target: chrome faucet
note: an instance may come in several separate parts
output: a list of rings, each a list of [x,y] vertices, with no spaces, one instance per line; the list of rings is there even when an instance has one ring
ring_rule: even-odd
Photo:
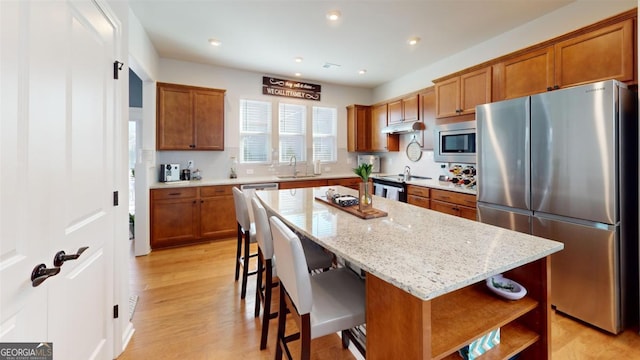
[[[295,155],[293,155],[290,157],[289,166],[293,166],[293,177],[295,178],[297,175],[298,171],[296,170],[297,160]]]
[[[410,172],[411,172],[410,166],[405,166],[404,171],[404,181],[408,181],[409,180],[411,176]]]

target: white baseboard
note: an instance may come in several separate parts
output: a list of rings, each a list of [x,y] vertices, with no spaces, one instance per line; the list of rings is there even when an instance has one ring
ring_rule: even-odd
[[[129,342],[133,336],[135,332],[135,330],[132,323],[130,322],[129,322],[124,332],[123,331],[122,342],[123,346],[122,347],[121,352],[125,352],[124,351],[128,345]]]

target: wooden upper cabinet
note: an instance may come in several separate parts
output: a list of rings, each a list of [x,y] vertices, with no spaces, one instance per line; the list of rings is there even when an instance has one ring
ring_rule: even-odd
[[[475,106],[491,102],[492,86],[492,70],[491,66],[486,68],[461,75],[460,86],[460,115],[475,113]]]
[[[419,120],[419,95],[414,94],[404,98],[388,103],[388,123],[393,124],[402,122],[407,121],[415,121]]]
[[[371,149],[382,150],[387,150],[387,134],[382,133],[382,129],[387,125],[387,104],[383,104],[381,105],[373,106],[371,112]]]
[[[422,141],[421,143],[424,150],[433,150],[433,146],[434,130],[436,122],[436,99],[434,87],[429,87],[420,93],[420,108],[421,118],[425,126],[425,130],[421,131]]]
[[[494,101],[515,98],[577,85],[610,79],[614,79],[625,82],[635,82],[634,49],[634,19],[627,19],[617,23],[589,31],[583,31],[567,39],[553,43],[546,47],[530,51],[508,59],[494,65]]]
[[[440,118],[443,117],[455,116],[459,114],[460,104],[460,99],[459,95],[460,89],[460,77],[455,77],[438,83],[435,85],[436,97],[436,117]]]
[[[351,152],[368,151],[371,145],[370,134],[371,111],[370,106],[358,105],[347,106],[347,151]]]
[[[224,92],[214,91],[201,91],[197,90],[193,92],[194,110],[194,130],[195,144],[198,150],[224,150]]]
[[[175,84],[157,83],[157,125],[156,142],[157,150],[224,150],[224,90],[203,88]]]
[[[159,83],[157,90],[157,150],[179,149],[183,149],[191,144],[193,139],[193,121],[191,99],[191,93],[188,89],[180,87],[166,87]]]
[[[629,19],[619,23],[586,33],[558,43],[554,45],[555,55],[555,83],[559,88],[609,79],[614,79],[622,81],[632,81],[634,77],[634,46],[633,19]]]
[[[402,122],[403,120],[402,101],[400,100],[396,100],[398,101],[394,101],[387,104],[388,108],[388,124],[393,124]]]
[[[470,72],[439,82],[435,83],[436,99],[436,117],[441,118],[460,115],[474,114],[476,106],[482,104],[491,102],[492,94],[492,67],[487,67],[482,69]]]
[[[539,50],[533,51],[505,61],[494,66],[494,99],[499,100],[515,98],[529,95],[546,91],[554,86],[554,48],[551,46]]]

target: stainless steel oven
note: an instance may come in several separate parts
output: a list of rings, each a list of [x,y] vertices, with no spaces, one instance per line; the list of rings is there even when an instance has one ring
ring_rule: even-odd
[[[407,202],[407,186],[404,174],[397,174],[399,175],[376,176],[372,178],[373,180],[375,195],[403,202]],[[429,177],[419,176],[415,175],[406,175],[407,180],[416,179],[432,179]]]
[[[459,122],[441,125],[436,127],[434,131],[434,161],[439,162],[468,163],[476,163],[476,121],[471,121]]]

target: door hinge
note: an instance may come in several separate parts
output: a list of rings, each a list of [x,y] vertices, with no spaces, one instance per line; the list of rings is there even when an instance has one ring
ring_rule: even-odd
[[[119,195],[118,191],[114,191],[113,194],[113,206],[118,206],[119,204]]]
[[[116,319],[119,317],[119,307],[118,305],[114,305],[113,310],[113,318]]]
[[[119,70],[122,70],[124,63],[121,62],[116,60],[115,62],[114,60],[114,79],[119,79]]]

